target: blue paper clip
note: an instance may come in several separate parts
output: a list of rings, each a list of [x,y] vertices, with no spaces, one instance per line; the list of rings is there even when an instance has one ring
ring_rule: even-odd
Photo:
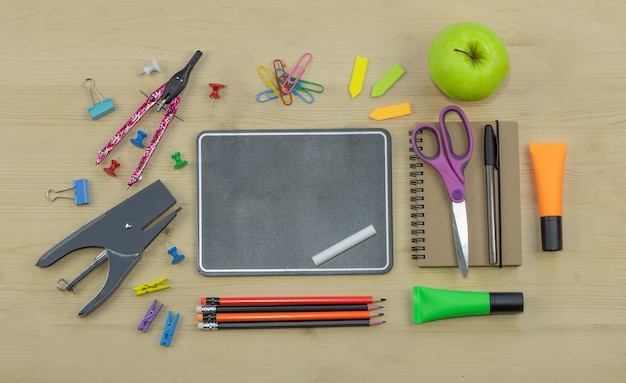
[[[77,179],[73,181],[73,186],[65,189],[59,190],[54,190],[52,189],[48,190],[47,195],[48,200],[51,202],[58,198],[69,199],[73,199],[76,205],[89,204],[89,194],[88,183],[87,179]],[[59,196],[51,197],[51,193],[61,193],[73,189],[74,197]]]
[[[256,101],[263,103],[271,101],[277,99],[278,97],[272,89],[268,89],[258,93],[256,96]],[[315,100],[313,95],[310,91],[306,89],[302,89],[298,90],[295,89],[291,92],[308,104],[312,104]],[[304,94],[303,96],[302,91]]]
[[[144,317],[137,328],[137,329],[143,331],[145,334],[149,328],[153,321],[156,317],[164,305],[162,304],[155,310],[156,305],[157,303],[157,299],[155,299],[152,303],[145,315]]]
[[[315,100],[313,95],[309,90],[303,89],[298,90],[295,87],[292,91],[293,95],[294,94],[306,103],[308,104],[312,104]],[[304,96],[306,95],[307,97]]]
[[[161,339],[160,344],[169,347],[174,334],[179,317],[179,313],[176,314],[172,321],[172,311],[168,311],[168,314]]]

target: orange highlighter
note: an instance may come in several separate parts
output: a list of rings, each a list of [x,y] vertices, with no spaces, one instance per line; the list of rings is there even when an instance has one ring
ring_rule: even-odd
[[[541,229],[542,251],[555,251],[562,250],[563,246],[562,233],[562,197],[564,166],[567,149],[566,143],[532,143],[530,148],[534,169],[541,223]]]

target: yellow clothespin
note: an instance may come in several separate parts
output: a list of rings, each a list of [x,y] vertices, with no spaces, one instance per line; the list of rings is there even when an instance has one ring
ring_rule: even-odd
[[[171,287],[168,285],[159,285],[166,281],[168,277],[164,277],[157,280],[147,283],[147,284],[134,287],[135,293],[136,291],[136,296],[140,296],[148,293],[166,289]]]

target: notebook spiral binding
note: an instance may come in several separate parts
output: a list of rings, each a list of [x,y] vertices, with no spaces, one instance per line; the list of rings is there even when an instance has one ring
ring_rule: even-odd
[[[415,154],[411,144],[409,150],[411,154],[409,155],[410,163],[410,191],[411,195],[410,200],[411,216],[411,241],[413,244],[411,248],[413,259],[425,259],[424,235],[425,231],[424,226],[424,207],[423,169],[424,165]],[[422,142],[422,138],[417,138],[417,143]],[[409,136],[412,136],[412,131],[409,131]],[[410,138],[409,143],[412,143]]]

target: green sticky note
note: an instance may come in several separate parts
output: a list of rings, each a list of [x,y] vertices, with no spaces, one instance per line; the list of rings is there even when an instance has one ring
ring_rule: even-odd
[[[371,97],[377,97],[382,95],[406,72],[399,64],[394,64],[394,66],[384,75],[376,83],[372,88]]]

